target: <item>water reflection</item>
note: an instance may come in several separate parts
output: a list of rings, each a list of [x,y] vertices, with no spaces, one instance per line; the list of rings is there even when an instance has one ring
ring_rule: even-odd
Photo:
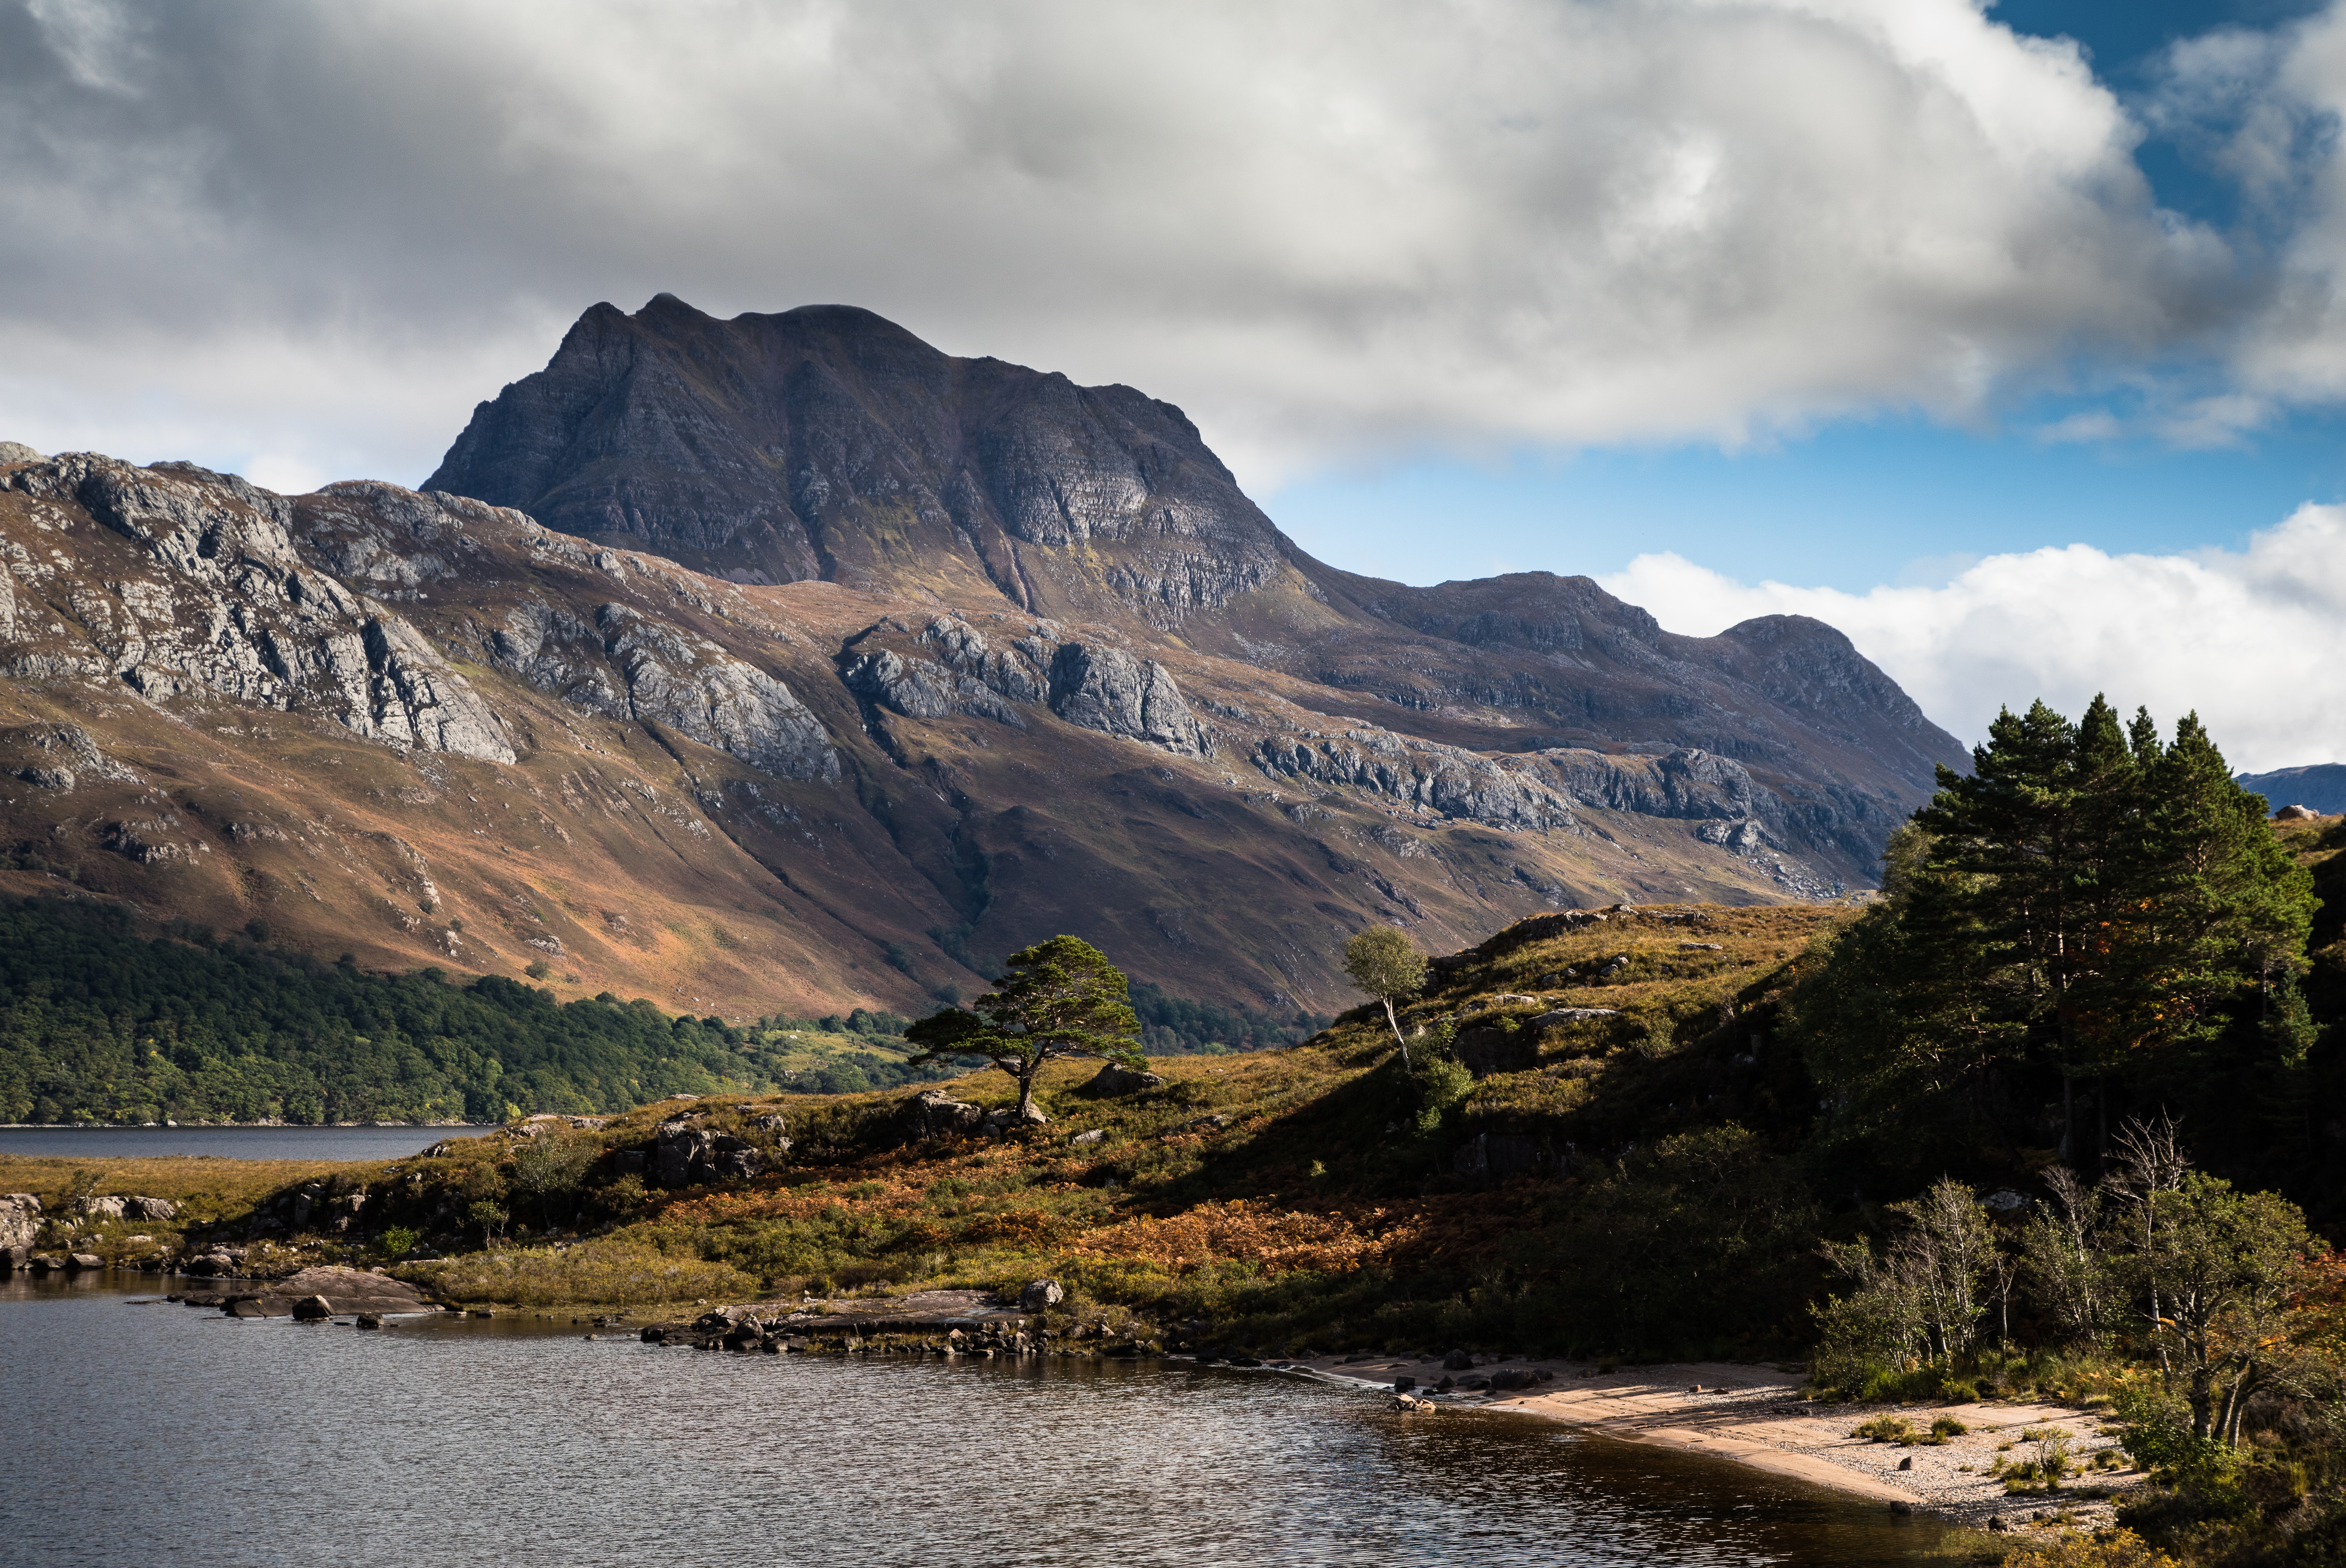
[[[1884,1564],[1906,1561],[1936,1527],[1698,1457],[1585,1438],[1533,1418],[1454,1413],[1402,1420],[1363,1394],[1283,1378],[1169,1367],[831,1360],[667,1350],[527,1319],[413,1323],[378,1334],[142,1305],[105,1288],[20,1282],[0,1289],[0,1364],[9,1370],[13,1454],[0,1472],[0,1538],[26,1563],[145,1561],[161,1541],[212,1560],[247,1563],[1101,1564]]]

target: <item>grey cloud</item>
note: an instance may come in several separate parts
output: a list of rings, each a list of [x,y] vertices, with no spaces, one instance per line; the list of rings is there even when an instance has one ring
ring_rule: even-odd
[[[631,307],[664,289],[719,314],[831,300],[869,305],[941,345],[1135,384],[1182,403],[1254,484],[1297,464],[1392,443],[1578,443],[1747,433],[1888,403],[1962,418],[2086,359],[2129,365],[2225,328],[2242,304],[2225,242],[2157,211],[2131,155],[2139,129],[2070,48],[2014,38],[1966,0],[1689,0],[1656,4],[1312,0],[1291,5],[805,3],[694,7],[644,4],[0,4],[0,433],[36,443],[236,459],[265,479],[421,475],[479,397],[543,361],[563,323],[599,298]]]

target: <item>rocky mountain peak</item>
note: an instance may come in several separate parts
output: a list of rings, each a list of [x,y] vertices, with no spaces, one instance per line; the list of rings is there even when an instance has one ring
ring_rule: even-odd
[[[1089,387],[992,359],[956,360],[866,310],[828,305],[718,321],[664,293],[632,316],[598,304],[573,327],[547,367],[481,404],[427,485],[522,509],[549,527],[610,544],[651,550],[741,583],[820,579],[884,589],[998,595],[1031,613],[1065,616],[1117,608],[1164,625],[1256,585],[1281,568],[1278,535],[1178,409],[1124,386]]]

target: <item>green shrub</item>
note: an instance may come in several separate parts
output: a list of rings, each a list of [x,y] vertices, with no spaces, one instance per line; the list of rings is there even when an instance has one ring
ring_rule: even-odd
[[[420,1232],[412,1227],[396,1226],[386,1228],[381,1235],[380,1243],[384,1254],[394,1258],[413,1250],[421,1238]]]
[[[1966,1435],[1969,1430],[1966,1424],[1953,1416],[1942,1415],[1933,1420],[1930,1429],[1932,1435],[1942,1440]]]
[[[1862,1438],[1875,1441],[1911,1446],[1917,1439],[1917,1432],[1907,1418],[1884,1414],[1872,1418],[1853,1429],[1850,1434],[1853,1438]]]

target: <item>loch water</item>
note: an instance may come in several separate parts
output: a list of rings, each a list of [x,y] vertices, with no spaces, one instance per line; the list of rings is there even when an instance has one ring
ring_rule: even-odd
[[[484,1127],[379,1126],[0,1126],[0,1155],[106,1159],[166,1156],[207,1156],[228,1159],[363,1161],[404,1158],[449,1137],[475,1137],[490,1130]]]
[[[1711,1460],[1588,1437],[1533,1417],[1464,1411],[1401,1418],[1369,1392],[1274,1374],[1147,1364],[951,1362],[702,1353],[527,1318],[399,1319],[386,1331],[229,1318],[129,1293],[120,1283],[19,1279],[0,1286],[0,1373],[6,1377],[5,1463],[0,1463],[0,1561],[12,1564],[143,1564],[161,1557],[244,1565],[831,1565],[1457,1564],[1854,1568],[1911,1562],[1940,1538],[1940,1525]]]

